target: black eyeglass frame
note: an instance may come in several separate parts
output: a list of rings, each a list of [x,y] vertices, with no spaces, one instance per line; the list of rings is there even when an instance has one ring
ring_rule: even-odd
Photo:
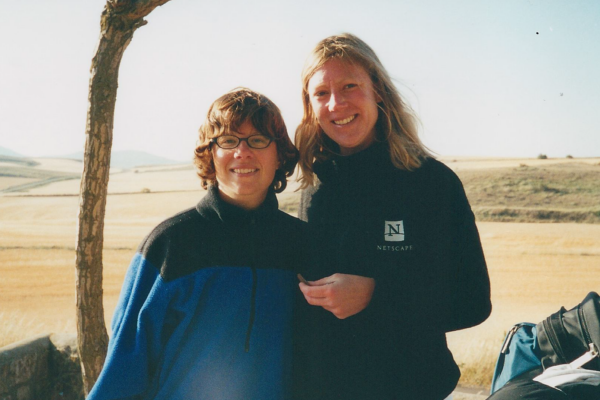
[[[246,138],[241,138],[237,136],[233,135],[223,135],[212,138],[210,141],[211,144],[214,143],[220,148],[225,150],[229,150],[236,149],[240,145],[242,141],[245,141],[248,146],[253,149],[264,149],[270,146],[270,145],[275,139],[266,135],[262,134],[254,134],[256,135],[251,135]],[[229,137],[237,139],[237,144],[233,147],[222,147],[218,142],[218,138]],[[263,147],[255,147],[250,143],[250,139],[257,136],[263,137],[269,140],[268,141],[267,145]]]

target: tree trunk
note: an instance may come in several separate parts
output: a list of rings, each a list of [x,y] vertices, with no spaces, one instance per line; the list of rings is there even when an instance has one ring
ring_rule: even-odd
[[[101,34],[97,50],[91,64],[83,176],[80,188],[80,202],[76,258],[76,271],[78,349],[81,361],[84,389],[87,396],[98,377],[103,366],[107,351],[108,337],[104,319],[102,277],[103,268],[102,259],[104,219],[107,195],[115,104],[118,84],[118,71],[123,54],[131,40],[136,29],[147,23],[142,19],[158,6],[165,4],[168,0],[108,0],[102,14],[101,21]]]

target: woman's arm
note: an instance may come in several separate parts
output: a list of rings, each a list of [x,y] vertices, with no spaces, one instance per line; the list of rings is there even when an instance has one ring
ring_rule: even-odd
[[[134,399],[146,392],[151,381],[152,370],[160,351],[160,344],[155,341],[156,335],[151,332],[153,328],[162,326],[165,315],[157,310],[150,310],[148,302],[152,292],[160,282],[158,270],[149,264],[142,255],[138,253],[134,256],[125,278],[119,300],[113,316],[112,327],[112,334],[102,372],[87,399],[92,400]]]

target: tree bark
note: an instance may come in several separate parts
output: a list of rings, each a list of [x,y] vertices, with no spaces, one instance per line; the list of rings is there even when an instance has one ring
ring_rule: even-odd
[[[101,17],[101,34],[97,49],[91,65],[88,104],[84,166],[80,189],[80,201],[76,258],[76,272],[78,349],[81,361],[84,389],[86,396],[92,388],[102,369],[107,352],[108,338],[104,317],[102,279],[103,265],[102,260],[104,220],[107,196],[114,115],[118,82],[118,71],[123,54],[131,40],[136,29],[147,23],[143,18],[155,8],[164,4],[170,0],[108,0]]]

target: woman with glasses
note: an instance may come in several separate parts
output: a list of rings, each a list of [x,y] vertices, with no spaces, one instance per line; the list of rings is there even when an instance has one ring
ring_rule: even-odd
[[[296,132],[296,144],[300,152],[301,181],[304,189],[299,214],[306,221],[320,244],[321,266],[311,273],[308,284],[299,284],[308,303],[315,306],[305,324],[304,336],[309,339],[305,373],[299,376],[296,393],[299,399],[378,399],[442,400],[453,391],[460,374],[446,343],[445,333],[474,326],[485,320],[491,312],[489,278],[474,218],[460,181],[451,170],[433,158],[418,138],[416,118],[402,98],[373,50],[355,35],[344,34],[325,38],[312,51],[302,73],[304,116]]]
[[[195,162],[202,185],[208,192],[197,205],[168,219],[156,227],[143,241],[129,268],[112,324],[112,335],[104,368],[88,399],[164,399],[257,400],[290,398],[291,383],[292,321],[295,296],[299,296],[296,274],[305,263],[303,249],[305,224],[279,210],[276,194],[284,190],[297,162],[297,151],[290,140],[279,109],[265,96],[240,87],[213,102],[199,133],[199,144],[195,151]]]

